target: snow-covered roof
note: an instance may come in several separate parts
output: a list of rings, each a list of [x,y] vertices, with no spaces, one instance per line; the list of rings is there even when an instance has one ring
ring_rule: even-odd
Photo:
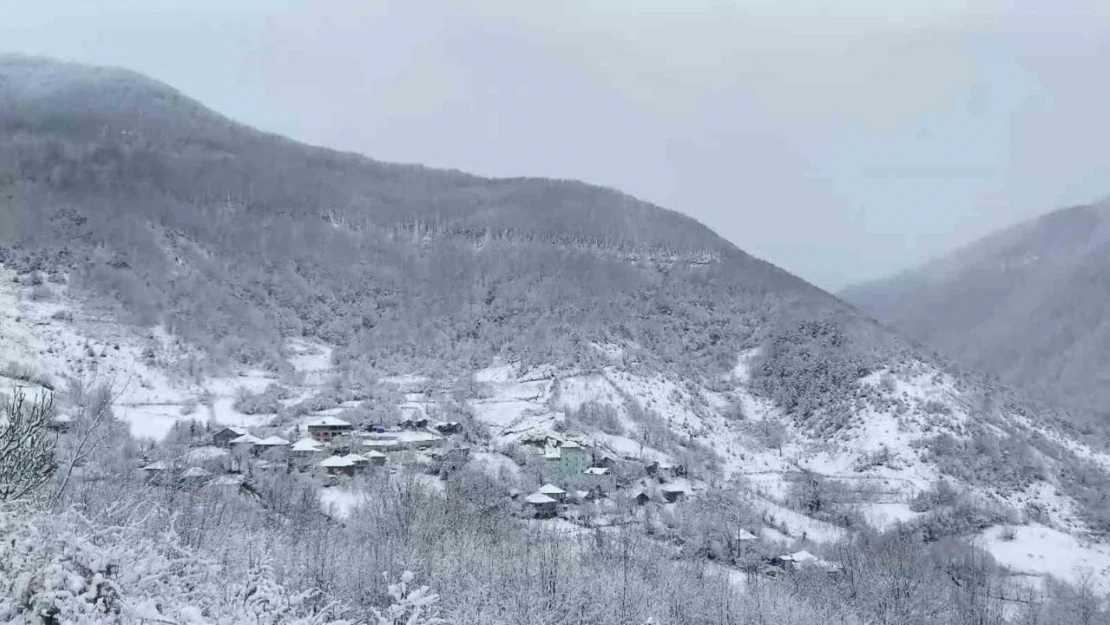
[[[370,439],[363,441],[362,446],[365,447],[385,449],[399,447],[400,443],[394,439]]]
[[[584,449],[584,446],[579,443],[575,441],[565,441],[561,446],[562,449]]]
[[[362,455],[351,453],[341,457],[348,460],[356,464],[368,462],[368,459]]]
[[[312,418],[304,422],[305,427],[351,427],[351,423],[333,416],[326,415]]]
[[[740,529],[737,534],[736,541],[745,541],[758,540],[758,537],[744,529]]]
[[[538,505],[556,503],[556,500],[546,495],[541,492],[537,492],[530,495],[525,498],[525,501],[530,504]]]
[[[676,493],[685,493],[689,491],[686,486],[682,484],[676,483],[669,483],[661,486],[660,488],[661,492]]]
[[[279,436],[273,435],[259,441],[255,444],[265,446],[285,446],[291,444],[288,440]]]
[[[332,456],[319,463],[319,466],[327,468],[338,468],[354,466],[355,463],[346,456]]]
[[[587,469],[583,472],[587,475],[600,476],[607,475],[610,473],[610,469],[606,467],[591,467]]]
[[[414,442],[437,441],[446,440],[441,436],[430,432],[416,431],[407,431],[403,432],[397,433],[396,440],[403,442]]]
[[[183,477],[188,478],[199,478],[211,476],[211,472],[199,467],[191,467],[183,473]]]
[[[243,444],[253,445],[257,444],[262,440],[248,433],[240,436],[230,441],[230,444],[234,445]]]
[[[169,467],[165,462],[161,461],[156,461],[141,468],[145,471],[158,471],[165,470]]]
[[[321,444],[316,440],[309,438],[305,438],[298,441],[292,445],[292,450],[299,452],[313,452],[318,450],[321,448]]]
[[[566,491],[552,484],[548,483],[540,487],[537,492],[549,495],[561,495],[566,494]]]
[[[361,455],[367,459],[386,458],[386,454],[380,452],[372,449],[365,452]]]
[[[828,570],[836,570],[842,567],[838,563],[830,562],[816,556],[808,551],[803,550],[798,552],[780,557],[784,561],[793,562],[797,564],[802,564],[816,566]]]
[[[218,447],[206,446],[195,448],[190,450],[183,455],[184,459],[189,462],[199,462],[211,460],[228,455],[228,450]]]
[[[552,448],[545,451],[544,456],[545,459],[552,459],[552,460],[561,458],[561,452],[560,448]]]
[[[248,430],[246,428],[234,426],[225,426],[216,431],[217,434],[226,430],[230,431],[240,436],[248,433]]]

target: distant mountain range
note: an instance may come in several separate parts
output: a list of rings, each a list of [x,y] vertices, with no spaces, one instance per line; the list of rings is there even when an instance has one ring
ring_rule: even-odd
[[[840,295],[860,309],[968,367],[996,374],[1003,381],[1074,410],[1110,418],[1110,202],[1059,210],[994,234],[915,270],[880,281],[849,288]]]

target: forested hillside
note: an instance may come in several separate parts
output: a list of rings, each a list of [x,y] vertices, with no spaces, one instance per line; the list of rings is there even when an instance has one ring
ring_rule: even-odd
[[[1060,210],[1000,232],[919,269],[876,283],[849,289],[843,295],[865,311],[969,367],[993,373],[1006,382],[1104,422],[1110,412],[1110,316],[1106,313],[1110,294],[1110,204],[1105,203]]]
[[[6,263],[22,270],[69,271],[80,289],[142,326],[160,324],[208,349],[212,364],[226,361],[282,363],[277,337],[303,335],[341,346],[338,357],[369,362],[380,368],[444,368],[488,361],[494,354],[531,362],[587,362],[596,355],[588,343],[600,341],[627,346],[631,358],[697,375],[727,372],[738,352],[782,334],[783,355],[805,343],[822,350],[821,336],[832,333],[843,343],[829,362],[846,370],[822,372],[832,384],[867,370],[889,339],[831,297],[779,269],[748,256],[691,219],[611,191],[576,182],[530,179],[489,180],[454,172],[379,163],[363,157],[305,146],[228,121],[162,84],[122,70],[91,68],[10,56],[0,63],[0,211]],[[772,376],[790,376],[794,363],[785,360],[767,371]]]

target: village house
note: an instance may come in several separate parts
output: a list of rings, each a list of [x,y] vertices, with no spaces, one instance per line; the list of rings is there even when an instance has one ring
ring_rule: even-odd
[[[807,551],[803,550],[791,554],[774,557],[769,560],[769,565],[787,572],[795,571],[802,568],[811,567],[823,570],[829,573],[835,573],[841,569],[839,564],[827,561]]]
[[[651,497],[645,490],[639,490],[632,493],[631,500],[637,505],[641,506],[645,505],[651,501]]]
[[[365,456],[353,453],[342,456],[353,463],[356,472],[366,469],[370,464],[370,460]]]
[[[540,487],[537,492],[552,498],[559,502],[564,501],[567,495],[566,491],[552,484],[548,483]]]
[[[668,503],[674,503],[685,498],[687,494],[687,490],[686,487],[680,484],[666,484],[660,488],[660,492],[664,499]]]
[[[245,428],[227,426],[220,429],[212,434],[213,445],[226,448],[230,446],[231,441],[248,433]]]
[[[428,419],[425,417],[406,417],[400,421],[399,426],[404,429],[415,430],[422,430],[428,427]]]
[[[401,444],[395,438],[370,438],[362,441],[362,446],[363,450],[371,450],[379,452],[385,452],[398,451],[402,449]]]
[[[255,445],[263,452],[276,449],[285,449],[289,447],[290,443],[288,440],[278,436],[271,436],[258,441]]]
[[[229,441],[229,445],[232,449],[245,448],[252,448],[262,440],[250,433],[246,433]]]
[[[206,483],[212,476],[211,472],[200,467],[191,467],[184,472],[181,477],[183,484],[193,487],[200,486]]]
[[[398,433],[397,439],[401,446],[408,449],[425,449],[439,447],[443,446],[446,440],[444,437],[427,431],[411,431]]]
[[[557,500],[540,492],[536,492],[526,497],[525,501],[531,509],[532,514],[534,518],[552,518],[557,515],[558,505]]]
[[[574,441],[565,441],[559,449],[560,453],[560,472],[562,476],[569,477],[581,474],[589,467],[590,460],[588,451],[580,444]]]
[[[304,438],[299,440],[291,446],[290,450],[293,455],[299,457],[310,456],[317,453],[323,449],[323,445],[317,441],[311,438]]]
[[[462,431],[462,423],[455,421],[450,421],[448,422],[438,422],[433,426],[436,431],[444,435],[457,434]]]
[[[387,455],[379,451],[378,451],[372,449],[367,451],[363,452],[362,456],[367,459],[370,464],[374,466],[381,466],[385,464],[387,459]]]
[[[304,426],[309,436],[319,442],[330,442],[338,437],[351,433],[354,429],[351,423],[335,417],[327,416],[313,418],[305,422]]]
[[[356,470],[356,466],[354,462],[345,456],[332,456],[320,462],[319,466],[325,469],[329,475],[338,475],[353,476]]]

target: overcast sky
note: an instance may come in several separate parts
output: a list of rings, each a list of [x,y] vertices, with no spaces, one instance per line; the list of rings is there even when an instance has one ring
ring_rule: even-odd
[[[828,289],[892,273],[1032,215],[1110,195],[1110,82],[1110,3],[1103,0],[709,0],[475,1],[120,0],[32,2],[0,0],[0,49],[99,64],[127,66],[160,79],[233,118],[307,142],[365,153],[378,159],[450,167],[488,175],[575,178],[613,187],[698,218],[744,249]]]

